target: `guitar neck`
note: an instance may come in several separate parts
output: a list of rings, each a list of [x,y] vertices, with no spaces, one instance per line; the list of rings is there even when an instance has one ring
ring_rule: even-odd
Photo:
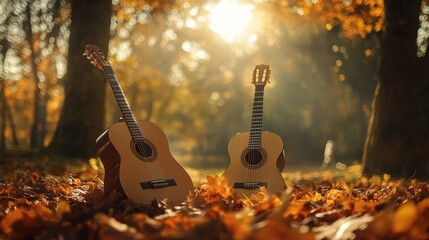
[[[250,132],[248,149],[260,149],[261,145],[262,126],[263,116],[263,107],[264,89],[264,85],[255,85],[255,90],[254,97],[252,114]]]
[[[123,117],[134,140],[144,139],[143,135],[139,126],[129,105],[125,95],[113,71],[112,67],[108,66],[103,66],[104,72],[112,89],[119,106],[121,112]]]

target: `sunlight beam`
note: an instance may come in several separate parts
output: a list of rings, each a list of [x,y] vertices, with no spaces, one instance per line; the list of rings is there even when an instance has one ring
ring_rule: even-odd
[[[249,23],[252,20],[253,16],[252,12],[253,8],[251,5],[245,5],[241,4],[236,1],[226,0],[222,0],[211,9],[209,17],[209,28],[213,31],[217,33],[227,42],[232,43],[238,36],[242,34]]]

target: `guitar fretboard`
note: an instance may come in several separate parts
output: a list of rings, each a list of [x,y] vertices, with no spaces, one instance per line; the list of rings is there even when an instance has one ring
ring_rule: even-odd
[[[260,149],[261,145],[262,124],[263,116],[263,107],[264,89],[264,85],[255,85],[255,90],[254,97],[252,114],[250,132],[248,149]]]
[[[134,141],[140,140],[144,140],[144,138],[140,128],[129,105],[125,95],[114,73],[112,68],[109,66],[104,66],[104,71],[110,85],[117,100],[120,109],[124,119],[128,127]]]

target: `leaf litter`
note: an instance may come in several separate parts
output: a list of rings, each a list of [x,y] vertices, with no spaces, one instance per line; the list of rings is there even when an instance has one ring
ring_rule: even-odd
[[[406,180],[394,180],[388,175],[368,177],[359,176],[359,166],[353,166],[341,172],[328,171],[307,174],[298,173],[284,175],[288,188],[280,195],[269,195],[262,187],[260,193],[240,198],[236,197],[226,178],[217,174],[208,174],[203,177],[200,171],[189,169],[196,185],[194,191],[189,193],[186,201],[178,206],[169,205],[168,199],[157,201],[144,205],[138,204],[126,199],[119,199],[114,192],[105,197],[102,188],[103,170],[102,165],[93,159],[86,164],[60,170],[36,164],[29,159],[25,161],[14,161],[10,164],[2,164],[0,183],[0,238],[15,239],[189,239],[292,239],[300,240],[321,239],[429,239],[429,184],[414,179]]]

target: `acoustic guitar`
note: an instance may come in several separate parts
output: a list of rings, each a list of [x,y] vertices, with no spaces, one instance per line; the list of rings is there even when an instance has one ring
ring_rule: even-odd
[[[91,62],[95,66],[103,71],[108,82],[109,82],[120,108],[123,120],[110,126],[96,141],[99,155],[105,169],[104,191],[107,196],[113,191],[125,198],[128,198],[137,203],[142,204],[146,204],[150,203],[155,199],[159,201],[167,198],[169,203],[176,204],[183,202],[186,198],[188,194],[194,187],[191,178],[183,167],[175,160],[170,152],[168,142],[165,134],[157,125],[148,121],[141,121],[137,122],[130,107],[123,91],[117,79],[109,62],[103,53],[95,45],[87,45],[84,54]]]
[[[229,179],[229,184],[234,188],[235,192],[238,197],[249,196],[260,191],[260,187],[265,187],[268,193],[276,193],[285,189],[286,185],[281,173],[285,164],[283,146],[283,142],[280,136],[274,133],[266,131],[262,131],[263,107],[264,88],[269,80],[271,72],[268,65],[256,65],[254,69],[252,82],[255,88],[250,132],[239,133],[230,139],[228,146],[228,151],[230,159],[229,165],[223,174]]]

